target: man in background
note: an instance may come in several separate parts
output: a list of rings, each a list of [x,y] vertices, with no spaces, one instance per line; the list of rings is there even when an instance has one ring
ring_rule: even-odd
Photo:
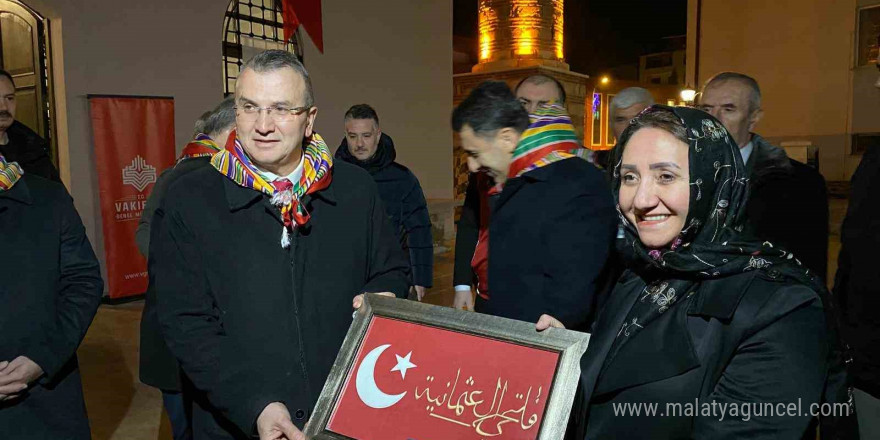
[[[655,103],[653,97],[648,90],[640,87],[629,87],[618,92],[611,101],[609,108],[609,114],[615,139],[619,139],[623,132],[627,127],[632,119],[636,117],[642,110],[649,107]],[[613,168],[619,161],[619,152],[615,147],[610,150],[596,151],[596,164],[606,170],[606,176],[610,178],[613,172]]]
[[[10,162],[16,162],[26,173],[40,176],[57,182],[61,182],[59,175],[49,156],[49,146],[47,142],[31,129],[15,119],[16,109],[15,85],[11,74],[4,70],[0,70],[0,153]]]
[[[372,107],[366,104],[358,104],[350,108],[343,117],[345,135],[335,153],[335,158],[359,166],[370,174],[376,183],[387,213],[404,250],[408,251],[412,272],[414,294],[420,302],[424,296],[427,288],[432,287],[433,271],[433,241],[431,231],[431,223],[424,194],[417,178],[408,168],[396,162],[396,151],[392,138],[380,129],[378,115]]]
[[[756,80],[744,74],[735,72],[722,72],[707,81],[702,91],[698,107],[720,120],[738,145],[750,180],[749,199],[746,208],[746,232],[761,240],[765,240],[791,252],[805,266],[824,280],[827,275],[827,265],[829,216],[827,192],[824,178],[814,168],[789,158],[783,149],[771,144],[753,131],[763,115],[761,104],[761,91]]]
[[[190,399],[183,392],[182,381],[179,364],[169,350],[160,330],[156,309],[156,298],[155,275],[153,270],[149,270],[149,283],[146,294],[140,329],[140,364],[139,373],[141,382],[159,389],[162,393],[164,406],[170,422],[174,440],[187,440],[192,438]],[[171,185],[181,177],[193,171],[209,165],[210,157],[221,150],[235,125],[234,98],[228,97],[212,110],[202,115],[196,123],[193,140],[185,146],[176,164],[162,173],[157,180],[147,201],[136,231],[136,243],[141,254],[145,257],[149,257],[150,231],[154,213]]]

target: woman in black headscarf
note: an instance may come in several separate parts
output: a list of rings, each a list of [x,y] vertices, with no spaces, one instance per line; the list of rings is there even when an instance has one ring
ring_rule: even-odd
[[[749,181],[738,148],[721,123],[706,113],[692,108],[653,106],[638,116],[621,136],[622,156],[614,169],[613,182],[622,224],[617,247],[627,266],[597,320],[589,347],[582,361],[580,398],[572,413],[578,439],[779,438],[800,439],[810,423],[811,405],[821,402],[830,350],[819,280],[799,264],[793,255],[768,243],[741,241],[740,236]],[[537,327],[546,327],[553,319],[545,316]]]

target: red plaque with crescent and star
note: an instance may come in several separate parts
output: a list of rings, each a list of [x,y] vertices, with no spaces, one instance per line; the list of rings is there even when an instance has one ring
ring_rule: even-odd
[[[501,439],[532,440],[538,437],[560,356],[556,352],[375,315],[370,322],[365,335],[356,353],[326,427],[328,431],[354,439],[369,440],[400,440]]]

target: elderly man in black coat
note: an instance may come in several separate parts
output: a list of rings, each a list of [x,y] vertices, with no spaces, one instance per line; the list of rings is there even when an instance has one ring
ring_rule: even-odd
[[[550,311],[569,328],[580,328],[587,322],[592,311],[597,280],[609,254],[617,219],[610,191],[601,172],[584,158],[589,151],[581,147],[570,120],[562,107],[551,105],[539,107],[533,115],[529,115],[504,83],[489,81],[478,86],[455,110],[452,117],[453,129],[460,134],[463,148],[468,154],[470,172],[485,172],[496,184],[489,192],[490,220],[487,238],[477,244],[474,258],[488,258],[489,296],[478,295],[475,305],[475,311],[531,322]]]
[[[762,116],[760,88],[756,80],[744,74],[733,72],[722,72],[708,80],[702,91],[699,108],[711,114],[722,122],[739,146],[750,181],[749,203],[746,208],[746,232],[758,239],[770,241],[774,244],[789,251],[814,273],[825,279],[827,275],[828,230],[829,216],[826,183],[817,170],[787,157],[785,151],[771,144],[752,131]]]
[[[396,152],[392,138],[380,129],[378,116],[374,109],[366,104],[358,104],[350,108],[344,116],[345,136],[336,151],[335,158],[358,166],[369,172],[377,184],[380,196],[403,248],[408,251],[412,270],[412,283],[417,299],[421,301],[428,288],[432,286],[433,270],[433,243],[431,231],[431,223],[425,198],[417,177],[406,167],[396,162]]]
[[[174,182],[153,218],[150,257],[156,280],[158,315],[168,346],[195,387],[193,419],[194,438],[246,439],[258,434],[261,439],[305,440],[302,430],[318,397],[352,320],[352,308],[360,306],[365,291],[405,297],[409,283],[408,262],[395,237],[373,181],[365,171],[344,162],[332,163],[329,149],[312,127],[317,113],[308,74],[294,54],[279,50],[261,52],[243,66],[236,84],[236,140],[211,159],[211,165],[189,173]]]
[[[98,308],[104,290],[99,266],[80,219],[66,190],[61,184],[25,173],[13,162],[8,163],[0,155],[0,232],[3,238],[4,253],[0,260],[0,331],[0,436],[4,439],[90,439],[90,433],[75,353]]]

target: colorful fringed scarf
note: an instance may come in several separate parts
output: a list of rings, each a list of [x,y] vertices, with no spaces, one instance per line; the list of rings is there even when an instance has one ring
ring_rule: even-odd
[[[0,192],[10,190],[23,175],[23,169],[15,162],[7,162],[5,158],[0,154]]]
[[[530,115],[530,125],[522,135],[513,155],[508,178],[513,178],[533,170],[561,160],[577,157],[587,160],[591,160],[590,151],[581,146],[571,120],[563,107],[556,105],[545,105],[538,108],[535,113]]]
[[[212,156],[223,149],[209,136],[203,133],[198,133],[191,142],[186,145],[177,161],[178,163],[185,159],[199,157],[205,157]]]
[[[290,234],[297,225],[305,225],[309,220],[310,216],[301,202],[302,196],[319,191],[329,186],[331,179],[332,158],[329,149],[320,135],[314,133],[309,142],[303,149],[304,156],[302,174],[298,182],[293,182],[288,189],[279,191],[261,175],[244,151],[241,144],[232,132],[224,150],[214,155],[211,160],[212,166],[225,176],[240,186],[269,195],[273,204],[280,208],[284,226],[282,231],[281,246],[287,248],[290,243]]]

